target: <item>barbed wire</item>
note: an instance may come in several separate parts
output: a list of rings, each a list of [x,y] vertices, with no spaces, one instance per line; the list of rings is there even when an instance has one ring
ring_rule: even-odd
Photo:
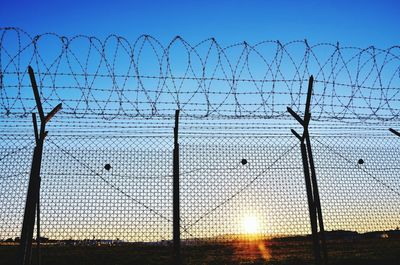
[[[310,230],[301,154],[298,140],[290,133],[290,129],[302,129],[287,116],[287,105],[302,115],[309,76],[314,75],[315,79],[311,111],[313,120],[309,127],[326,227],[326,231],[353,231],[359,233],[398,230],[400,185],[398,176],[400,141],[387,128],[399,128],[400,46],[385,49],[348,47],[327,43],[311,45],[306,40],[289,42],[268,41],[252,44],[245,42],[224,46],[212,38],[193,45],[179,36],[165,44],[151,36],[143,35],[132,41],[113,34],[103,39],[81,35],[69,37],[48,33],[32,36],[19,28],[0,28],[0,143],[0,167],[3,174],[0,178],[0,212],[4,213],[0,226],[0,243],[19,236],[33,150],[35,143],[30,114],[37,110],[26,68],[28,64],[34,68],[45,112],[62,102],[64,107],[51,121],[44,151],[41,179],[41,224],[43,235],[60,248],[63,241],[88,242],[87,238],[128,243],[168,244],[172,237],[173,131],[175,110],[180,108],[179,133],[181,227],[184,251],[204,243],[254,240],[254,236],[265,238],[308,235]],[[245,217],[254,217],[258,222],[257,234],[246,233]],[[376,250],[380,243],[371,243]]]
[[[117,35],[111,35],[102,40],[96,37],[80,35],[69,37],[48,33],[33,36],[18,28],[0,28],[0,111],[2,116],[29,116],[35,106],[26,69],[29,64],[35,69],[45,107],[49,108],[57,102],[63,102],[64,112],[73,117],[85,117],[89,115],[104,119],[114,119],[122,117],[170,117],[175,109],[180,109],[183,117],[244,117],[279,118],[286,117],[286,106],[301,112],[307,88],[308,77],[313,74],[315,78],[312,112],[314,120],[354,120],[358,122],[399,120],[400,82],[400,45],[382,49],[371,46],[365,48],[343,47],[338,43],[327,43],[311,44],[306,40],[283,43],[275,40],[264,41],[254,44],[243,42],[223,47],[214,37],[192,45],[179,35],[165,45],[152,36],[143,35],[132,41]]]

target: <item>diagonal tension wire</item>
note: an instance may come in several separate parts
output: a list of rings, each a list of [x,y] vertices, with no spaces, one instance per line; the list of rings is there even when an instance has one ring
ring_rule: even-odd
[[[238,190],[222,202],[201,216],[193,222],[186,226],[187,230],[194,226],[203,219],[218,209],[232,200],[241,193],[248,188],[260,177],[266,172],[269,170],[279,161],[285,156],[293,150],[297,145],[294,145],[289,148],[281,155],[277,158],[266,168],[260,173],[258,174],[252,179],[244,186]]]
[[[13,154],[16,154],[22,151],[25,151],[26,149],[27,148],[31,146],[32,146],[31,142],[30,144],[25,145],[19,148],[17,148],[17,149],[7,153],[2,157],[0,158],[0,162],[7,157]]]
[[[65,154],[66,154],[72,158],[82,166],[90,171],[95,175],[97,176],[104,182],[112,188],[116,190],[131,199],[138,204],[142,206],[151,212],[152,212],[161,218],[168,221],[172,221],[170,219],[164,216],[145,204],[138,200],[134,198],[106,179],[100,174],[93,169],[87,164],[83,162],[72,154],[55,143],[52,140],[48,139],[48,141],[60,150]]]
[[[400,197],[400,191],[398,191],[390,186],[390,185],[386,183],[369,172],[364,168],[360,167],[356,167],[361,170],[365,173],[375,181],[395,194]],[[326,145],[317,139],[312,139],[317,142],[323,147],[327,150],[337,155],[343,159],[347,162],[351,164],[352,162],[351,160],[343,155],[339,152],[330,147],[331,146]]]
[[[105,183],[113,189],[119,192],[126,197],[127,197],[136,203],[140,205],[146,209],[162,219],[166,220],[168,222],[172,222],[172,220],[153,209],[149,206],[133,197],[106,179],[100,174],[94,170],[88,165],[80,160],[72,154],[55,143],[51,140],[47,140],[64,153],[72,158],[82,166],[90,171],[95,175],[97,176]],[[188,229],[182,226],[181,227],[182,229],[191,236],[193,236],[185,229]]]

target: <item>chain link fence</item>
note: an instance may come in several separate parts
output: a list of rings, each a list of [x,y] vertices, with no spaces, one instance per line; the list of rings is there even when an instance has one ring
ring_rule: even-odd
[[[180,231],[183,264],[309,264],[314,262],[309,208],[300,142],[290,131],[304,129],[286,112],[288,106],[301,116],[306,100],[308,78],[312,73],[315,77],[310,111],[312,116],[309,129],[325,229],[329,264],[398,264],[400,249],[400,164],[400,138],[388,131],[388,127],[399,128],[399,46],[384,49],[348,47],[328,43],[310,44],[305,40],[288,42],[268,41],[252,44],[246,42],[224,46],[213,38],[192,45],[179,36],[166,45],[146,34],[131,42],[120,36],[112,35],[103,40],[88,36],[66,37],[51,33],[32,36],[19,28],[0,28],[0,260],[7,264],[15,263],[21,232],[35,140],[30,115],[35,112],[37,101],[33,98],[26,66],[33,65],[45,114],[61,102],[64,108],[48,123],[41,168],[40,213],[41,255],[35,241],[32,264],[169,264],[173,255],[173,220],[174,110],[180,109],[179,133]]]
[[[78,128],[70,128],[61,115],[49,127],[49,135],[46,141],[43,156],[40,207],[43,263],[52,262],[57,257],[68,257],[83,262],[94,261],[98,255],[107,256],[106,261],[126,264],[117,257],[126,255],[128,261],[160,264],[170,261],[172,234],[172,194],[173,122],[169,120],[157,120],[109,121],[102,125],[77,121]],[[253,263],[262,264],[269,262],[283,264],[294,262],[312,262],[309,215],[299,141],[289,131],[296,125],[289,121],[247,121],[182,119],[180,123],[180,166],[181,234],[184,260],[189,264]],[[398,202],[400,194],[399,169],[400,139],[381,127],[353,126],[341,127],[337,125],[319,123],[310,128],[330,260],[332,264],[375,260],[393,262],[398,258],[400,210]],[[1,209],[0,238],[5,246],[12,248],[17,244],[21,228],[34,141],[26,119],[26,126],[7,127],[1,137]],[[11,260],[12,251],[2,255]]]

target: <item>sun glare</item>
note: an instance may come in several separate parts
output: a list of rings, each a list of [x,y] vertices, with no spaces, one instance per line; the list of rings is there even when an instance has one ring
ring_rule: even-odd
[[[243,220],[243,228],[245,232],[245,233],[249,234],[253,234],[257,233],[259,228],[259,224],[257,218],[253,216],[246,216]]]

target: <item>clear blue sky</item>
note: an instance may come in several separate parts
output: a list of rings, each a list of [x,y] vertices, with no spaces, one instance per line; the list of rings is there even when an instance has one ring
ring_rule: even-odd
[[[102,37],[110,33],[116,33],[133,39],[143,33],[153,35],[163,41],[167,41],[177,35],[181,35],[193,43],[212,36],[224,44],[229,44],[240,41],[246,40],[252,43],[262,40],[269,39],[285,41],[307,38],[311,43],[340,41],[342,45],[352,45],[362,47],[373,45],[382,48],[399,44],[400,30],[400,1],[392,0],[381,0],[377,1],[367,0],[292,1],[288,0],[278,1],[263,1],[259,0],[247,1],[224,0],[220,1],[162,1],[158,0],[146,1],[82,1],[73,0],[65,1],[38,1],[16,0],[2,2],[0,10],[0,26],[17,26],[32,34],[47,32],[56,32],[62,35],[86,34]]]

